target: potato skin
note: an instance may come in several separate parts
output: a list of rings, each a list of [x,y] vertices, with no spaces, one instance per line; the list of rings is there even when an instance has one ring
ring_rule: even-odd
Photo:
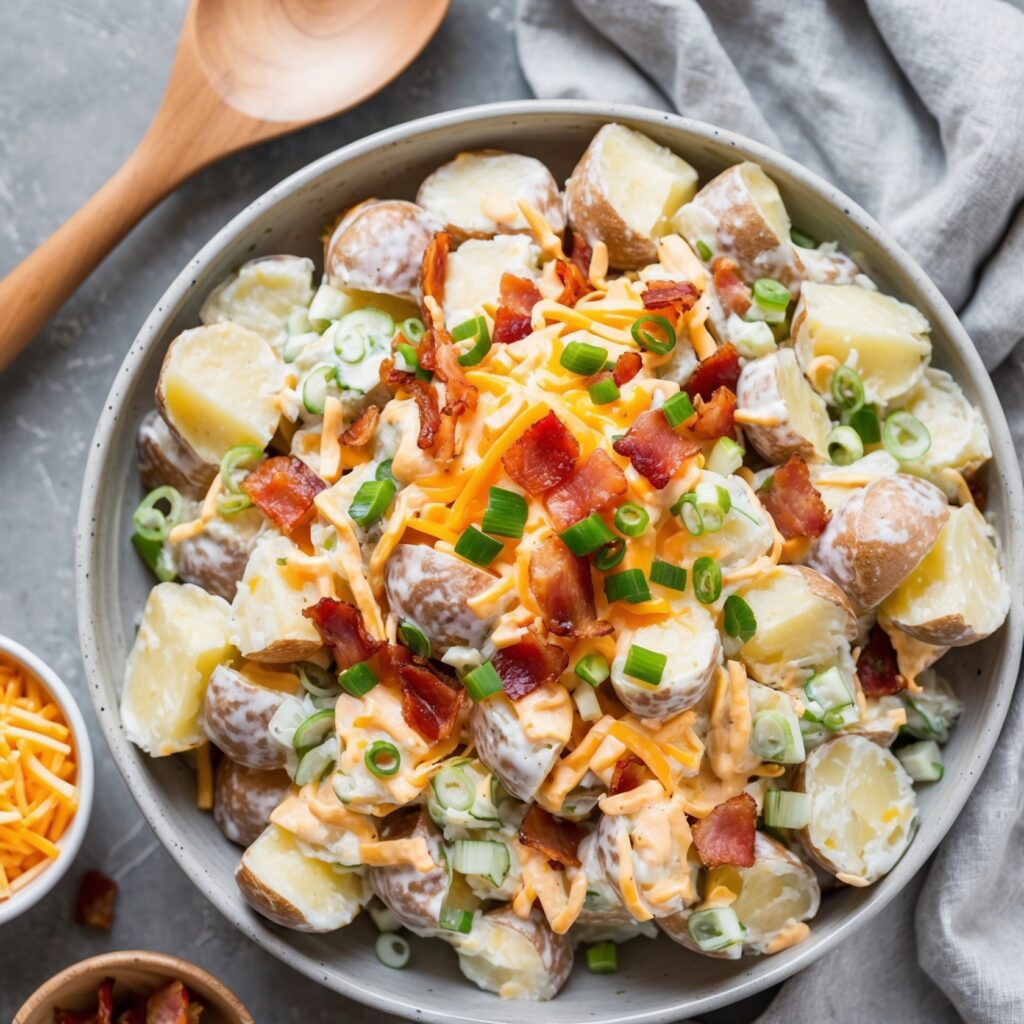
[[[285,693],[259,686],[234,669],[220,664],[212,673],[206,692],[203,713],[203,728],[210,740],[231,759],[248,768],[264,771],[283,768],[286,760],[286,751],[271,738],[268,729],[269,722],[286,697]]]
[[[262,524],[262,517],[257,511],[240,512],[229,518],[216,517],[209,522],[204,530],[194,537],[181,542],[174,549],[175,561],[180,579],[192,583],[230,602],[234,599],[237,583],[242,579],[251,551],[255,545],[256,535]]]
[[[800,573],[806,581],[810,592],[816,597],[829,601],[845,610],[848,617],[848,623],[846,633],[846,639],[852,643],[857,639],[858,631],[856,613],[846,593],[832,580],[827,576],[807,566],[799,565],[791,566]]]
[[[291,788],[291,780],[284,770],[259,771],[242,765],[224,756],[217,766],[214,788],[214,818],[221,831],[229,841],[243,847],[251,845],[269,824],[270,814]]]
[[[204,497],[217,471],[217,467],[204,462],[154,408],[145,416],[139,426],[136,445],[140,476],[145,487],[150,490],[163,485],[173,486],[184,497],[199,501]]]

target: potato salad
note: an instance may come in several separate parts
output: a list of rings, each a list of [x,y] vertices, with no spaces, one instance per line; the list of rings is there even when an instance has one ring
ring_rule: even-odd
[[[120,713],[129,738],[153,758],[188,752],[197,769],[198,801],[241,852],[236,884],[255,911],[278,925],[313,933],[343,928],[365,909],[378,927],[377,956],[393,969],[410,961],[409,933],[449,943],[469,981],[506,998],[549,1000],[564,985],[578,952],[592,973],[615,972],[621,944],[662,933],[692,953],[721,958],[777,953],[807,938],[824,888],[871,885],[891,870],[914,839],[918,788],[942,779],[942,751],[962,706],[939,661],[947,650],[986,638],[1005,620],[1010,596],[985,508],[986,424],[953,378],[931,362],[930,324],[918,309],[882,291],[838,245],[793,227],[777,187],[756,163],[739,163],[702,184],[688,161],[625,125],[605,124],[562,187],[537,158],[492,150],[461,153],[429,174],[413,200],[368,198],[325,226],[322,268],[305,256],[263,256],[243,265],[206,298],[198,325],[172,340],[137,445],[145,496],[134,513],[132,544],[156,576],[127,665]]]

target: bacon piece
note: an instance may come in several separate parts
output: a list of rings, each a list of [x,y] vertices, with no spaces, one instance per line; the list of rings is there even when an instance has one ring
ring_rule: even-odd
[[[509,477],[533,496],[539,496],[563,483],[573,470],[580,452],[580,445],[554,412],[550,412],[527,429],[523,434],[502,457],[502,464]]]
[[[559,537],[551,536],[531,551],[529,566],[529,587],[539,606],[545,626],[556,635],[577,638],[604,636],[614,631],[611,624],[596,617],[593,586],[589,562],[583,558],[575,557]]]
[[[450,247],[450,235],[446,232],[438,232],[433,236],[424,253],[421,265],[421,290],[424,298],[431,297],[439,304],[443,304],[448,258]],[[429,325],[433,324],[428,310],[425,309],[425,322]]]
[[[53,1013],[53,1020],[54,1024],[95,1024],[96,1020],[96,1016],[92,1012],[86,1011],[75,1011],[57,1008]]]
[[[830,515],[819,493],[811,482],[806,462],[798,455],[793,455],[785,464],[777,469],[758,491],[759,500],[772,517],[779,531],[786,540],[800,537],[816,537],[821,534],[830,519]]]
[[[428,328],[417,345],[417,362],[422,369],[429,371],[435,371],[437,367],[435,355],[439,332],[434,328]]]
[[[394,358],[388,357],[381,362],[380,379],[392,391],[404,390],[410,394],[417,406],[419,414],[419,429],[417,444],[421,450],[430,450],[434,448],[436,438],[441,425],[440,408],[436,391],[430,384],[417,378],[413,374],[394,369]]]
[[[527,337],[532,331],[532,323],[530,315],[524,314],[516,314],[504,306],[499,306],[495,313],[494,328],[491,337],[493,343],[510,344]]]
[[[624,471],[599,447],[559,485],[544,495],[543,502],[555,528],[562,531],[593,512],[605,509],[628,490]]]
[[[560,646],[543,641],[535,627],[531,626],[517,643],[498,650],[493,659],[493,665],[502,680],[504,692],[513,701],[518,700],[560,676],[567,666],[569,657]]]
[[[694,306],[701,294],[692,282],[670,281],[647,281],[647,286],[641,297],[645,310],[660,310],[669,308],[678,316],[686,312]]]
[[[462,366],[458,362],[458,353],[451,341],[449,336],[447,341],[438,344],[435,350],[434,359],[437,376],[446,386],[446,404],[441,411],[445,414],[457,417],[466,411],[471,411],[476,408],[478,393],[478,389],[468,381]]]
[[[150,995],[146,1003],[146,1024],[189,1024],[189,1015],[190,1003],[188,991],[180,980],[173,980],[160,988]]]
[[[712,280],[719,301],[726,313],[734,313],[741,316],[748,311],[752,303],[752,294],[750,289],[738,275],[736,265],[733,261],[720,256],[714,261]]]
[[[242,480],[241,487],[260,511],[286,534],[312,519],[314,499],[328,485],[298,458],[290,455],[280,455],[264,460]]]
[[[592,249],[584,237],[579,232],[572,230],[570,238],[571,242],[570,259],[579,270],[584,278],[588,280],[593,254]]]
[[[693,372],[685,387],[688,396],[693,400],[698,396],[709,402],[718,388],[724,386],[735,392],[740,373],[739,353],[731,343],[725,343],[709,356],[700,362]]]
[[[96,1024],[113,1024],[113,1017],[114,1005],[113,1000],[114,978],[105,978],[100,984],[97,995],[97,1003]]]
[[[384,641],[376,640],[366,631],[361,612],[354,605],[329,597],[323,597],[316,604],[302,609],[302,615],[312,621],[326,646],[331,649],[338,669],[343,670],[369,659],[384,645]]]
[[[628,351],[621,354],[616,361],[613,373],[613,378],[616,386],[621,387],[633,379],[640,371],[643,365],[642,357],[638,351]]]
[[[696,821],[692,827],[693,842],[705,866],[711,868],[723,865],[738,867],[753,867],[757,808],[755,800],[748,793],[742,793],[716,806],[706,818]]]
[[[77,894],[75,909],[75,922],[108,932],[113,924],[118,887],[116,882],[98,870],[90,870],[82,877]]]
[[[629,458],[635,470],[642,475],[657,489],[664,488],[686,459],[700,451],[699,446],[692,441],[675,433],[662,412],[658,410],[647,410],[639,416],[626,434],[612,445],[618,454]]]
[[[374,405],[369,405],[349,428],[340,435],[340,444],[351,447],[360,447],[368,443],[373,436],[380,416],[380,409]]]
[[[715,390],[710,401],[705,402],[698,396],[695,402],[697,418],[690,428],[693,436],[701,440],[713,440],[734,434],[735,422],[736,395],[729,387],[721,386]]]
[[[423,663],[410,658],[397,669],[402,691],[402,714],[405,722],[429,743],[434,744],[448,738],[456,724],[465,698],[465,691],[457,688],[440,677],[434,670]]]
[[[567,306],[574,306],[577,301],[592,290],[586,276],[575,263],[562,260],[557,260],[555,266],[556,274],[562,285],[562,290],[556,301]]]
[[[649,773],[641,759],[632,754],[628,754],[624,757],[616,761],[609,790],[609,795],[615,795],[635,789],[649,777]]]
[[[899,672],[897,655],[888,634],[876,623],[872,628],[867,642],[857,659],[856,672],[865,696],[876,697],[898,693],[906,687],[906,680]]]
[[[494,328],[491,335],[492,342],[505,344],[512,343],[526,337],[532,332],[531,313],[534,305],[541,300],[541,294],[532,281],[507,272],[502,275],[500,290],[500,303],[495,313]]]
[[[577,853],[579,844],[586,835],[586,831],[578,824],[553,815],[536,804],[532,804],[520,824],[519,840],[523,845],[539,851],[550,861],[554,861],[566,867],[577,867],[581,864]]]

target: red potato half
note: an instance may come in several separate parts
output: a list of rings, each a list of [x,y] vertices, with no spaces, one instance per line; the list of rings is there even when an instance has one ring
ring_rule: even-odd
[[[143,419],[139,427],[136,445],[140,476],[145,487],[150,490],[165,485],[173,486],[184,497],[199,501],[204,497],[217,471],[217,467],[202,460],[196,453],[164,420],[156,410],[151,410]]]
[[[228,517],[214,516],[200,533],[174,546],[174,558],[180,579],[192,583],[228,601],[232,601],[264,522],[263,516],[257,510],[247,510]]]
[[[291,780],[284,770],[263,771],[249,768],[224,756],[218,764],[215,777],[213,814],[218,827],[229,841],[243,847],[251,845],[269,824],[271,813],[291,789]]]

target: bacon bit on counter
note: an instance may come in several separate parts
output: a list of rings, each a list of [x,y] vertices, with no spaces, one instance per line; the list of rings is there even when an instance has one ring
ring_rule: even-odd
[[[447,232],[438,232],[432,238],[424,253],[421,265],[421,290],[424,298],[433,298],[439,305],[443,304],[447,271],[447,265],[451,239]],[[425,321],[429,327],[432,323],[429,311],[425,309]]]
[[[558,678],[568,665],[568,655],[560,646],[543,641],[535,627],[531,625],[517,643],[498,650],[493,659],[493,665],[502,681],[504,692],[513,701],[518,700],[549,682]]]
[[[434,744],[448,738],[456,724],[465,698],[465,691],[457,688],[440,677],[432,668],[410,657],[399,666],[398,673],[402,691],[402,713],[404,721],[429,743]]]
[[[572,472],[580,453],[580,445],[554,412],[550,412],[527,429],[523,434],[502,457],[502,464],[509,477],[533,496],[539,496],[564,482]]]
[[[691,399],[695,400],[697,396],[709,402],[718,388],[724,386],[735,392],[740,373],[739,353],[731,343],[725,343],[698,364],[685,386],[685,390]]]
[[[646,478],[657,489],[664,488],[686,459],[700,451],[699,446],[692,441],[675,433],[660,409],[647,411],[639,415],[624,437],[614,443],[613,448],[619,454],[629,458],[635,470]]]
[[[589,278],[590,268],[593,257],[593,251],[583,235],[573,229],[570,238],[570,259],[585,279]]]
[[[394,358],[388,357],[381,362],[380,379],[392,392],[403,390],[410,394],[417,406],[419,414],[419,429],[417,445],[421,450],[432,450],[441,425],[440,410],[437,393],[429,383],[418,379],[411,373],[394,369]]]
[[[601,511],[613,504],[616,498],[624,494],[628,487],[624,471],[599,447],[580,465],[575,468],[565,481],[545,494],[543,500],[546,509],[556,529],[562,531],[593,512]]]
[[[650,773],[641,759],[631,753],[616,761],[609,790],[609,794],[614,796],[635,789],[650,777]]]
[[[736,395],[729,387],[721,386],[715,390],[710,401],[705,401],[698,396],[695,400],[696,420],[690,427],[691,433],[700,440],[714,440],[724,436],[731,436],[735,429],[735,421]]]
[[[811,482],[806,462],[798,455],[794,455],[773,473],[757,492],[762,504],[772,517],[781,535],[787,540],[799,537],[819,537],[831,517],[819,493]]]
[[[299,458],[289,455],[280,455],[264,460],[242,480],[241,487],[261,512],[284,532],[288,534],[312,518],[316,496],[327,487],[326,483],[318,476]]]
[[[856,672],[865,696],[874,697],[898,693],[906,687],[906,680],[899,671],[897,654],[887,633],[876,623],[872,628],[867,643],[859,655],[856,666]]]
[[[315,604],[302,610],[303,616],[311,620],[319,633],[325,645],[331,649],[337,668],[343,670],[369,659],[384,645],[384,641],[374,639],[365,629],[361,612],[354,605],[328,597],[323,597]]]
[[[520,826],[519,840],[523,845],[539,851],[550,861],[554,861],[566,867],[577,867],[581,864],[577,853],[579,844],[586,835],[586,831],[576,823],[556,817],[534,803],[527,812]]]
[[[757,809],[756,801],[748,793],[742,793],[716,806],[706,818],[694,822],[692,826],[693,842],[705,866],[709,868],[725,865],[737,867],[752,867],[755,861],[754,851]]]
[[[590,566],[587,559],[576,557],[558,537],[551,536],[531,551],[529,566],[529,588],[538,604],[545,626],[556,635],[577,638],[604,636],[614,631],[612,624],[597,618]]]
[[[752,292],[738,275],[736,265],[733,261],[720,256],[713,262],[713,284],[720,303],[726,313],[734,313],[741,316],[748,311],[752,303]]]
[[[113,925],[116,899],[118,894],[118,884],[99,870],[90,870],[82,877],[76,899],[74,919],[76,923],[108,932]]]
[[[374,435],[380,414],[380,409],[374,405],[369,405],[349,428],[341,434],[340,439],[341,444],[351,447],[360,447],[368,443]]]
[[[637,376],[643,365],[642,357],[639,352],[629,351],[622,353],[616,361],[613,373],[613,379],[616,386],[621,387]]]
[[[644,308],[649,310],[672,309],[676,316],[682,315],[694,306],[701,294],[692,282],[678,281],[659,281],[647,281],[647,287],[641,296]]]

